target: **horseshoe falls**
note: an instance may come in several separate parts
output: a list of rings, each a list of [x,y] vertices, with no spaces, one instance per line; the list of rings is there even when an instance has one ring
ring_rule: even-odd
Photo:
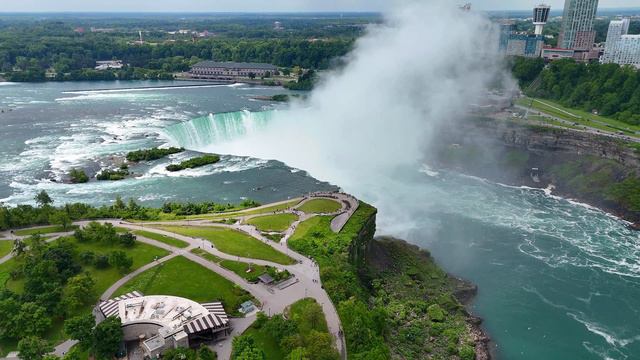
[[[234,140],[260,131],[265,128],[274,115],[276,110],[253,112],[245,110],[242,111],[214,114],[175,124],[169,127],[164,130],[165,135],[170,141],[190,150],[202,150],[210,145]]]

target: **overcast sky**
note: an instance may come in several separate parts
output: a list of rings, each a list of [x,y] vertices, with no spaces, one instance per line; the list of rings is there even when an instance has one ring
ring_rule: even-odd
[[[111,12],[132,11],[192,12],[197,11],[215,12],[246,11],[256,12],[263,11],[383,11],[391,7],[393,2],[399,0],[178,0],[35,0],[1,0],[0,12],[39,11],[76,11],[80,12],[107,11]],[[511,10],[528,9],[542,1],[538,0],[471,0],[475,9],[488,10]],[[640,6],[639,0],[600,0],[600,8],[615,7],[635,7]],[[556,9],[561,9],[565,0],[547,0],[546,2]],[[458,0],[459,4],[468,0]]]

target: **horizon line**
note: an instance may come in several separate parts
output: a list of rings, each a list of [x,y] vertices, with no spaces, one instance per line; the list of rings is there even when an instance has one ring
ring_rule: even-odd
[[[112,11],[94,10],[55,10],[33,11],[0,11],[0,15],[5,14],[190,14],[281,14],[342,14],[349,13],[353,14],[366,13],[370,14],[374,13],[379,14],[386,12],[382,10],[301,10],[291,11],[285,10],[263,11],[252,10],[246,11],[237,11],[233,10],[225,11],[186,11],[160,10],[156,11],[144,10]],[[634,6],[632,7],[607,7],[599,8],[598,12],[605,10],[640,10],[640,6]],[[484,12],[495,12],[528,11],[534,8],[523,8],[521,9],[498,9],[478,10]],[[552,8],[552,11],[562,10],[562,8]]]

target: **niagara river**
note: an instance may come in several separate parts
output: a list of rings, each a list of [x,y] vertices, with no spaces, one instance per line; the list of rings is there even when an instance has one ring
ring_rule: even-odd
[[[401,236],[413,243],[429,250],[447,271],[477,284],[480,290],[471,310],[483,319],[499,359],[635,359],[640,357],[640,237],[621,220],[591,207],[554,196],[540,190],[506,186],[417,164],[400,168],[393,181],[384,186],[344,189],[380,208],[378,233]],[[84,202],[96,205],[107,204],[119,196],[155,206],[167,201],[192,201],[205,200],[238,202],[247,197],[260,202],[276,201],[313,191],[334,190],[343,184],[331,184],[314,178],[315,174],[288,166],[277,160],[222,153],[221,163],[172,175],[163,169],[170,162],[188,158],[189,152],[134,168],[135,177],[116,182],[65,183],[64,178],[72,168],[93,169],[93,174],[132,150],[156,146],[181,146],[190,151],[216,151],[218,144],[263,132],[278,112],[286,111],[282,105],[253,99],[283,93],[282,89],[241,85],[194,87],[182,82],[116,82],[96,83],[0,84],[0,121],[3,131],[0,141],[0,201],[9,205],[32,203],[35,192],[45,189],[57,203]]]

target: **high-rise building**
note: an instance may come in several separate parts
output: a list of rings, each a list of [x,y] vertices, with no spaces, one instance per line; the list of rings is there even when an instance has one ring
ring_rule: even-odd
[[[535,35],[542,35],[544,27],[547,23],[550,11],[550,6],[542,4],[534,8],[533,19],[533,23],[535,27]]]
[[[605,51],[603,56],[601,60],[604,63],[609,63],[614,61],[615,55],[617,51],[618,45],[623,35],[627,35],[630,24],[630,19],[622,19],[620,20],[614,20],[610,22],[608,30],[607,37],[605,45]]]
[[[630,23],[630,19],[611,20],[608,31],[604,54],[601,60],[604,63],[614,63],[622,65],[632,65],[640,69],[640,35],[629,35],[628,32]]]
[[[565,3],[562,22],[562,26],[558,41],[558,47],[565,49],[584,50],[590,50],[595,42],[596,33],[593,26],[598,6],[598,0],[565,0]]]

